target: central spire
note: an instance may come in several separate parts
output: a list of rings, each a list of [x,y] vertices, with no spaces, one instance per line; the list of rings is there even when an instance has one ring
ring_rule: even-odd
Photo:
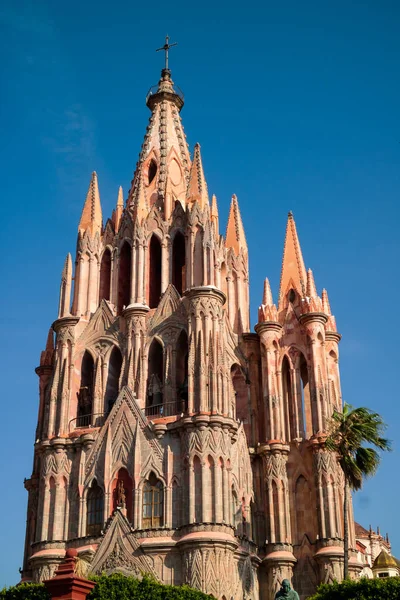
[[[165,51],[165,66],[161,72],[161,77],[157,86],[150,88],[146,98],[146,103],[152,113],[149,122],[129,194],[127,206],[140,220],[147,215],[154,205],[163,213],[164,217],[168,219],[174,208],[175,201],[179,199],[184,206],[185,201],[191,165],[190,155],[180,116],[180,112],[184,103],[183,94],[179,88],[173,83],[168,65],[168,50],[177,44],[170,44],[167,36],[165,45],[156,51]]]

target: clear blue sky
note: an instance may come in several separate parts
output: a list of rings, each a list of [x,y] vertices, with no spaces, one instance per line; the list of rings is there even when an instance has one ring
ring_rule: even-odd
[[[184,90],[186,102],[182,115],[190,147],[200,141],[209,191],[217,195],[224,230],[231,194],[238,195],[250,251],[252,325],[255,321],[265,275],[270,278],[276,299],[287,211],[294,211],[306,264],[313,269],[319,291],[326,286],[343,340],[340,345],[343,397],[349,402],[379,410],[390,425],[388,435],[394,442],[394,452],[384,458],[379,474],[355,497],[355,517],[365,526],[372,525],[390,533],[394,550],[400,558],[398,447],[400,423],[397,376],[399,274],[400,126],[399,117],[400,9],[397,1],[273,2],[138,2],[3,0],[0,9],[1,153],[2,229],[1,242],[1,331],[2,407],[0,523],[0,586],[16,582],[22,560],[27,498],[22,479],[30,476],[38,400],[35,370],[51,322],[56,318],[60,275],[66,253],[75,250],[77,226],[92,170],[97,170],[104,217],[110,216],[120,184],[128,190],[147,124],[146,90],[158,80],[163,58],[155,52],[167,33],[180,44],[170,52],[173,79]]]

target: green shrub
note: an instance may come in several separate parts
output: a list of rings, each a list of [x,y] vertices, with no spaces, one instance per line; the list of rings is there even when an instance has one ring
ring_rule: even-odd
[[[316,594],[308,600],[400,600],[400,577],[389,577],[383,578],[368,579],[364,578],[354,581],[347,580],[341,583],[336,582],[330,585],[326,584],[319,586]]]
[[[86,599],[88,600],[208,600],[212,600],[213,597],[186,586],[179,586],[165,585],[158,582],[150,577],[146,576],[141,580],[131,577],[127,577],[119,573],[115,573],[108,576],[104,574],[100,576],[94,576],[90,578],[97,583]],[[0,600],[50,600],[50,597],[44,585],[33,583],[25,583],[7,588],[0,591]]]
[[[8,588],[3,588],[0,592],[0,600],[50,600],[49,594],[43,584],[33,583],[23,583],[17,586],[12,586]]]

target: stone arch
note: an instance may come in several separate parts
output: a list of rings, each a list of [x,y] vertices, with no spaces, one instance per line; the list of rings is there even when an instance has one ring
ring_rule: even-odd
[[[303,353],[300,353],[299,360],[299,386],[301,394],[302,417],[304,437],[307,439],[312,436],[314,432],[313,421],[313,415],[311,401],[311,393],[307,362]]]
[[[171,260],[172,272],[172,283],[180,295],[182,296],[183,292],[186,288],[186,243],[185,238],[182,232],[178,230],[176,232],[172,242],[172,256]]]
[[[98,484],[98,483],[95,477],[91,483],[90,487],[86,491],[86,535],[99,535],[104,523],[104,491]]]
[[[142,488],[142,529],[162,527],[164,523],[164,486],[162,482],[152,470],[148,477],[144,482]]]
[[[119,254],[118,286],[118,300],[117,304],[118,314],[122,313],[124,307],[126,307],[130,304],[131,294],[131,277],[132,251],[130,243],[126,240],[122,244]]]
[[[118,347],[114,346],[109,354],[108,365],[108,369],[104,402],[104,409],[105,413],[109,413],[118,396],[120,379],[123,360],[122,355]]]
[[[101,258],[100,269],[99,297],[99,304],[102,299],[110,301],[111,277],[111,272],[112,256],[110,248],[106,247]]]
[[[244,423],[245,430],[247,435],[249,434],[249,425],[250,427],[249,418],[250,418],[248,406],[248,392],[246,378],[242,368],[238,363],[234,363],[231,367],[230,372],[231,380],[235,395],[236,418]]]
[[[111,506],[111,513],[119,507],[120,509],[126,510],[126,514],[129,521],[132,519],[132,498],[133,484],[132,479],[125,467],[120,467],[111,482],[110,496]]]
[[[164,354],[163,347],[158,338],[153,338],[148,351],[148,371],[147,384],[146,407],[159,407],[163,404],[164,388]],[[147,414],[154,414],[150,412]]]
[[[284,355],[281,366],[282,391],[283,395],[283,401],[285,416],[285,429],[286,439],[289,441],[297,437],[299,432],[299,417],[292,391],[291,370],[291,364],[287,355]]]
[[[149,308],[157,308],[161,295],[161,284],[162,262],[162,256],[161,241],[154,231],[150,238],[149,249],[149,255],[148,261],[149,263],[148,290]]]
[[[89,350],[85,350],[82,359],[80,371],[80,384],[78,393],[77,412],[77,416],[76,427],[83,427],[90,426],[93,410],[93,409],[95,374],[95,363],[93,355]]]
[[[175,364],[175,380],[177,396],[178,406],[177,405],[178,412],[185,412],[187,408],[188,398],[188,358],[189,354],[188,339],[186,331],[182,330],[179,335],[176,343]]]
[[[193,272],[193,283],[194,287],[203,285],[203,230],[198,224],[195,229],[194,241],[192,266]]]

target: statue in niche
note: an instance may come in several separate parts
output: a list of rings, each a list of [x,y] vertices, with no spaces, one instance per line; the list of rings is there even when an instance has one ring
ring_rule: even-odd
[[[117,488],[116,492],[117,506],[124,508],[126,507],[126,497],[124,485],[122,478],[121,480],[118,480]]]
[[[284,579],[282,582],[280,590],[276,593],[275,598],[275,600],[279,598],[290,600],[299,600],[299,596],[295,590],[291,589],[291,587],[290,583],[288,579]]]

